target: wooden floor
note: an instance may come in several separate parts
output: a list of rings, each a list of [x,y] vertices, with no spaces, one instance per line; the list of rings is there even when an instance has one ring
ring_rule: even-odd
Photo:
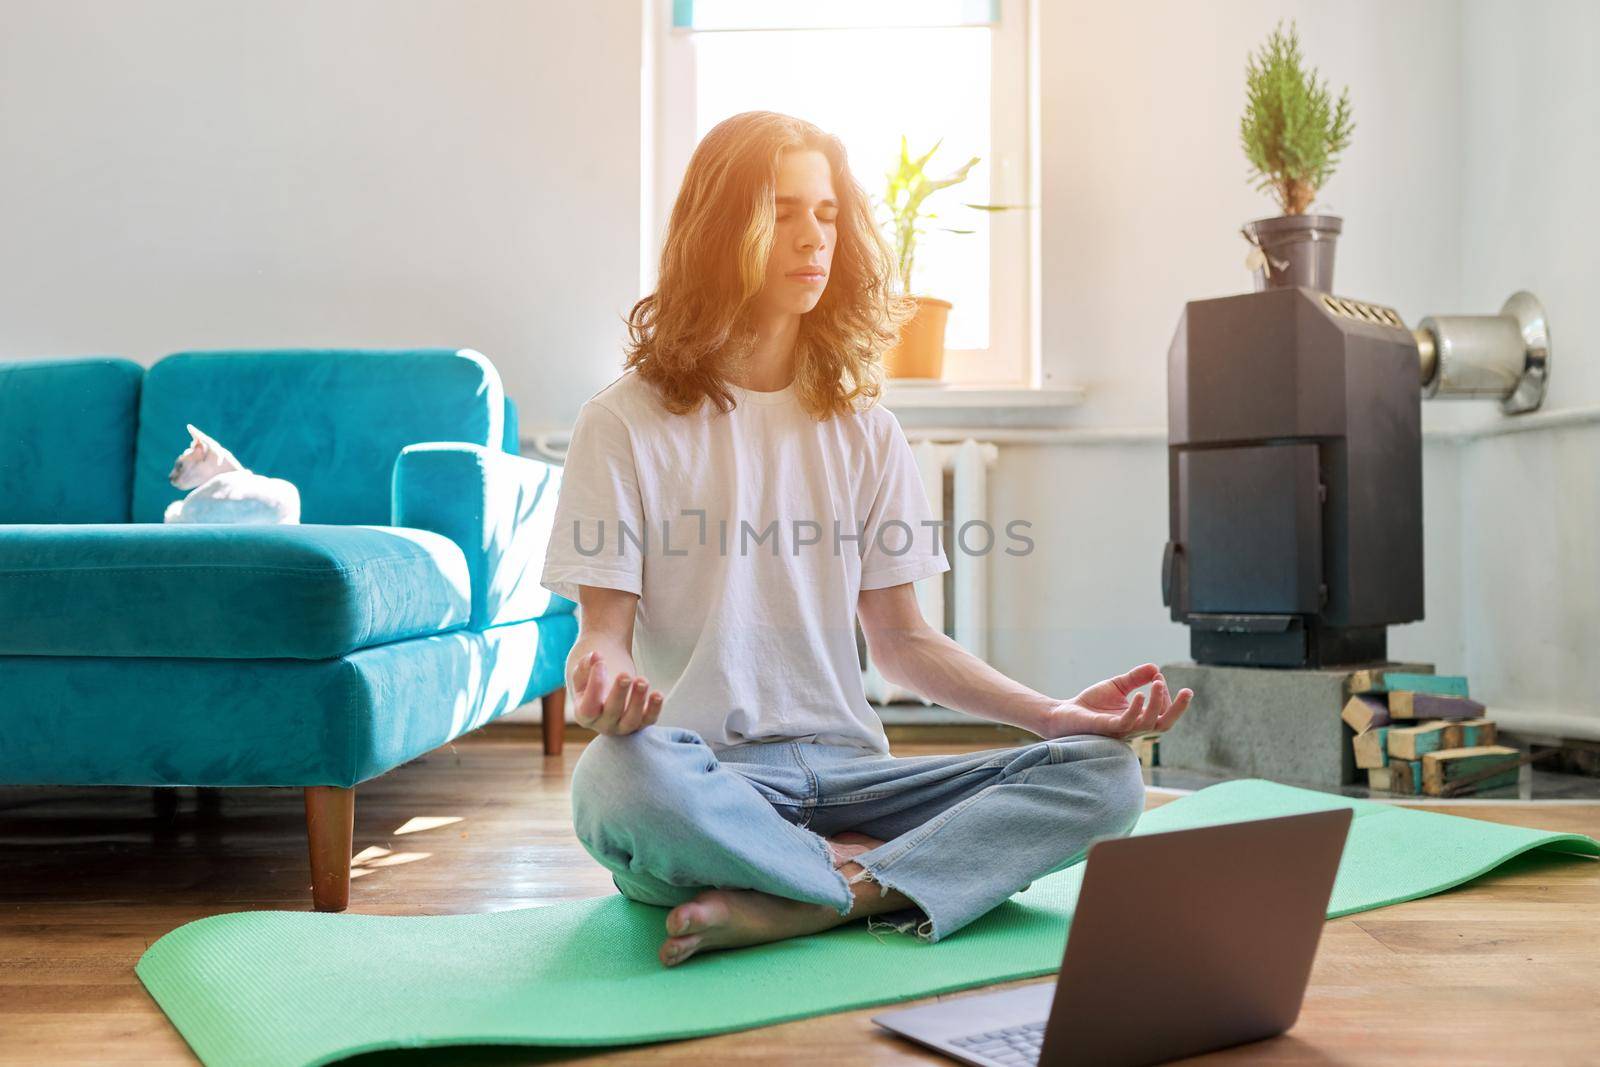
[[[0,1064],[177,1064],[197,1062],[134,977],[133,964],[151,941],[184,922],[220,911],[309,908],[302,799],[299,790],[237,790],[199,796],[187,789],[177,815],[159,819],[148,790],[0,788]],[[1524,858],[1473,885],[1430,899],[1357,915],[1328,925],[1301,1020],[1289,1036],[1210,1058],[1275,1063],[1596,1063],[1600,996],[1600,862]],[[607,876],[572,837],[565,782],[582,746],[569,742],[563,757],[542,758],[534,729],[501,723],[362,786],[358,792],[352,912],[426,914],[492,911],[614,892]],[[356,1063],[453,1064],[719,1062],[864,1064],[947,1063],[885,1035],[867,1020],[874,1008],[700,1040],[585,1055],[512,1049],[381,1053],[357,1058]],[[1600,804],[1452,806],[1452,814],[1600,835]],[[895,745],[897,754],[992,747],[984,744]],[[1160,1012],[1162,992],[1147,990],[1131,1012]]]

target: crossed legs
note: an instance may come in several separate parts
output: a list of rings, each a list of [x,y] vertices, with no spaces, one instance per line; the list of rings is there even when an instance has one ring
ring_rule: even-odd
[[[1142,787],[1133,755],[1120,743],[1092,738],[1038,743],[1009,778],[990,761],[987,776],[953,770],[960,781],[975,781],[966,798],[889,842],[857,832],[836,832],[827,839],[788,820],[750,780],[718,760],[696,733],[678,728],[651,726],[629,735],[592,738],[573,773],[572,794],[575,831],[590,854],[611,871],[617,888],[632,899],[669,908],[660,958],[669,967],[703,951],[764,942],[820,931],[865,916],[916,907],[930,916],[935,941],[1022,888],[1035,877],[1066,864],[1094,836],[1127,832],[1142,806]],[[1000,839],[1017,842],[995,854],[1006,870],[952,872],[946,851]],[[915,765],[909,760],[884,770],[886,790]]]

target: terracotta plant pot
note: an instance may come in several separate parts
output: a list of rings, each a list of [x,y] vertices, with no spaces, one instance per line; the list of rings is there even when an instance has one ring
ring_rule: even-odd
[[[942,376],[946,325],[952,303],[938,298],[916,296],[917,313],[902,326],[899,344],[885,353],[884,359],[886,374],[891,378],[914,379],[938,379]]]

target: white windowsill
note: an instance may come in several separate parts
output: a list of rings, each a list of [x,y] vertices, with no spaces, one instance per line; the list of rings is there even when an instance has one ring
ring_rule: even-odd
[[[939,383],[902,383],[890,378],[886,384],[883,401],[905,427],[956,427],[980,430],[990,428],[1048,428],[1062,425],[1070,411],[1083,403],[1085,394],[1081,388],[1040,388]]]
[[[1083,388],[1042,388],[944,383],[908,384],[889,379],[881,402],[895,414],[910,439],[957,440],[970,436],[1000,441],[1049,442],[1065,435],[1075,442],[1081,438],[1086,443],[1150,439],[1166,441],[1166,429],[1155,427],[1126,430],[1066,430],[1066,416],[1085,401]],[[523,454],[559,461],[570,438],[569,429],[524,427],[522,439]]]

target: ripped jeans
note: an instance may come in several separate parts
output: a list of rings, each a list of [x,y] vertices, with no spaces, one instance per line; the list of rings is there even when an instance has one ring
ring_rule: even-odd
[[[593,857],[612,872],[617,889],[633,900],[670,908],[708,888],[749,889],[850,912],[854,896],[824,837],[852,830],[885,842],[853,858],[864,870],[855,877],[901,892],[925,918],[914,931],[929,942],[948,936],[1039,878],[1079,860],[1092,840],[1127,834],[1142,811],[1143,787],[1139,764],[1128,744],[1097,736],[1074,736],[964,754],[897,757],[855,747],[796,741],[741,744],[716,752],[693,730],[655,725],[625,736],[599,735],[589,741],[573,772],[572,799],[575,833]]]

